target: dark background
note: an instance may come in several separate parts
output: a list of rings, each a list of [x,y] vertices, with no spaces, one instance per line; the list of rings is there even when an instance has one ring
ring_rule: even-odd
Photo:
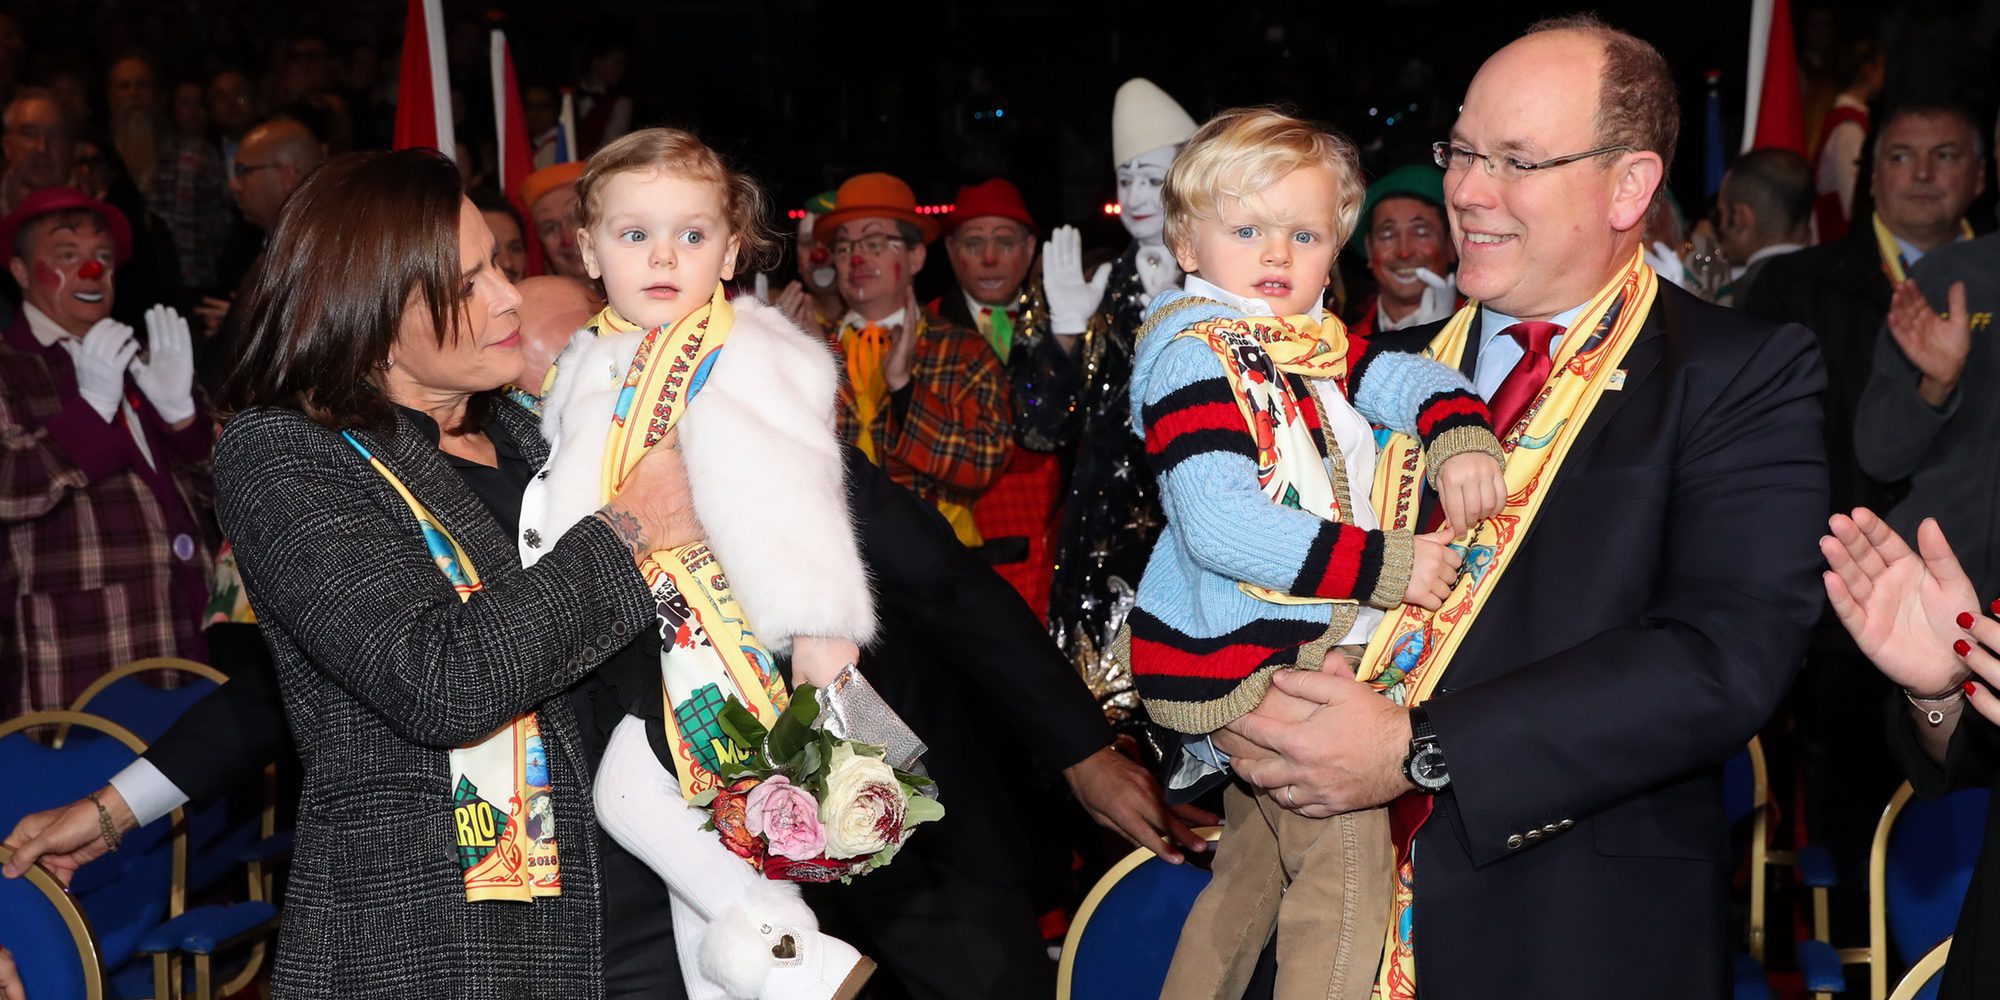
[[[888,170],[909,179],[924,202],[946,203],[960,184],[1004,174],[1020,185],[1043,228],[1064,222],[1084,225],[1089,243],[1118,246],[1124,236],[1101,206],[1114,198],[1108,124],[1113,91],[1129,76],[1148,76],[1181,101],[1197,120],[1233,104],[1279,102],[1349,133],[1361,144],[1371,176],[1428,155],[1427,144],[1445,135],[1464,86],[1485,56],[1539,17],[1576,11],[1576,3],[1385,0],[1363,4],[1119,4],[1053,0],[880,4],[776,0],[668,4],[655,0],[447,0],[454,77],[465,99],[460,137],[492,135],[485,45],[489,11],[501,14],[523,83],[571,83],[590,52],[615,42],[628,48],[635,126],[665,123],[692,128],[758,176],[786,208],[863,170]],[[84,64],[98,88],[110,59],[136,49],[161,63],[163,85],[233,66],[258,79],[300,32],[323,37],[337,61],[371,48],[392,77],[405,15],[404,0],[160,0],[151,3],[0,0],[20,20],[28,42],[24,80],[63,64]],[[1869,33],[1891,40],[1889,100],[1946,97],[1969,104],[1991,122],[1993,89],[1987,58],[2000,3],[1950,0],[1892,3],[1792,0],[1795,31],[1809,64],[1826,39]],[[1749,18],[1748,0],[1596,4],[1598,14],[1660,46],[1679,78],[1684,137],[1671,182],[1689,213],[1703,212],[1705,72],[1719,70],[1725,142],[1733,150],[1740,133]]]

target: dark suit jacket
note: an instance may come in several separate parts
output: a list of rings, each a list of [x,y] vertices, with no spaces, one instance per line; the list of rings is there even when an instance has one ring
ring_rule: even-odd
[[[1766,722],[1794,675],[1820,604],[1816,539],[1823,529],[1826,487],[1818,400],[1824,381],[1812,336],[1802,328],[1765,325],[1664,284],[1625,362],[1626,386],[1605,395],[1589,418],[1519,552],[1455,655],[1428,709],[1454,780],[1417,838],[1415,928],[1419,981],[1426,1000],[1547,997],[1708,998],[1728,995],[1727,850],[1720,765]],[[1384,333],[1420,347],[1441,327]]]
[[[1857,408],[1873,367],[1876,340],[1888,311],[1892,290],[1883,271],[1872,227],[1859,225],[1844,239],[1768,259],[1740,302],[1745,312],[1771,323],[1799,323],[1813,332],[1819,342],[1827,379],[1825,437],[1830,479],[1830,510],[1846,511],[1861,505],[1883,512],[1902,489],[1869,476],[1856,459],[1855,428]]]

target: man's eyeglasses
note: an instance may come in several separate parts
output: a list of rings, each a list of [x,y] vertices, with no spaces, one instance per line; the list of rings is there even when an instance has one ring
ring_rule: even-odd
[[[1617,152],[1637,152],[1637,148],[1626,145],[1613,145],[1538,161],[1526,161],[1512,156],[1496,156],[1480,153],[1451,141],[1441,141],[1432,144],[1435,163],[1447,171],[1466,171],[1476,161],[1484,167],[1486,174],[1508,182],[1518,181],[1534,173],[1605,154]]]
[[[262,170],[275,168],[281,165],[277,163],[245,164],[239,161],[232,163],[232,176],[238,179],[246,178],[250,175]]]
[[[880,256],[893,245],[900,250],[908,245],[901,237],[883,236],[872,236],[856,240],[835,240],[829,248],[835,256],[845,256],[857,252],[870,257]]]
[[[985,255],[989,246],[1000,256],[1011,256],[1024,245],[1023,241],[1013,237],[1001,237],[990,240],[985,237],[972,237],[963,239],[954,239],[953,245],[976,257],[981,257]]]

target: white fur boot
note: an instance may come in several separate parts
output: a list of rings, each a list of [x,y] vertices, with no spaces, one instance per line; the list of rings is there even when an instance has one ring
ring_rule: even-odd
[[[675,776],[661,765],[647,742],[643,720],[629,715],[614,729],[597,774],[594,806],[601,826],[621,845],[658,873],[673,894],[675,933],[680,962],[691,1000],[781,998],[785,1000],[846,1000],[854,995],[873,970],[873,963],[844,942],[819,933],[817,920],[792,884],[764,879],[702,827],[706,815],[686,804]]]

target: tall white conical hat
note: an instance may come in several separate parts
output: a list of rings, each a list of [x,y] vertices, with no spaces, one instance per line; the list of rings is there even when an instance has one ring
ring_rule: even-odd
[[[1185,143],[1197,129],[1196,123],[1186,111],[1163,90],[1145,78],[1133,78],[1119,87],[1114,100],[1112,131],[1114,165],[1124,163],[1150,150]]]

